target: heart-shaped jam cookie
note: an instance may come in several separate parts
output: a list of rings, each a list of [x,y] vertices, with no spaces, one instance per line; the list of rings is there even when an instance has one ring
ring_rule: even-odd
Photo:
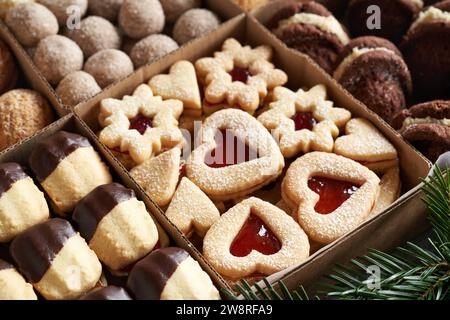
[[[237,279],[256,274],[269,275],[300,263],[306,260],[309,254],[309,244],[307,236],[295,221],[283,211],[271,204],[255,197],[251,197],[241,202],[230,209],[211,227],[204,238],[203,251],[206,258],[219,273],[230,279]]]

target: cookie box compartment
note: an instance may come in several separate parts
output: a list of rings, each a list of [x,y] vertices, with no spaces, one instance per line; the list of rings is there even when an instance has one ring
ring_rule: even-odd
[[[43,93],[55,107],[59,115],[63,116],[71,112],[71,107],[64,105],[56,92],[55,93],[56,88],[51,85],[37,68],[34,64],[32,59],[23,46],[19,43],[14,35],[4,23],[4,22],[0,20],[0,35],[8,44],[20,62],[30,81],[35,89]],[[202,0],[202,7],[210,10],[217,14],[223,23],[232,18],[242,13],[242,10],[231,0],[223,0],[219,1],[213,0]]]
[[[167,72],[169,67],[174,63],[180,60],[187,60],[194,61],[200,57],[211,56],[213,52],[219,50],[223,42],[228,38],[233,37],[244,43],[254,46],[264,44],[272,46],[274,50],[274,63],[276,67],[286,72],[289,77],[288,88],[296,90],[303,87],[311,87],[318,84],[326,85],[330,100],[334,101],[337,106],[345,108],[352,112],[353,116],[365,118],[373,124],[388,138],[398,151],[400,164],[403,189],[401,198],[380,216],[366,222],[359,228],[348,234],[358,239],[357,243],[347,240],[348,236],[326,246],[315,253],[301,266],[310,270],[320,270],[319,266],[325,258],[331,263],[342,251],[335,252],[334,247],[344,241],[362,249],[371,246],[383,247],[384,243],[404,240],[404,235],[417,233],[424,228],[424,217],[419,212],[411,213],[408,206],[402,206],[411,196],[407,191],[412,189],[416,190],[421,178],[426,176],[430,168],[430,163],[407,143],[389,126],[385,123],[375,114],[341,88],[338,84],[305,56],[299,55],[288,49],[278,41],[255,19],[250,16],[241,15],[226,23],[219,29],[205,37],[193,42],[153,64],[147,66],[139,70],[123,81],[107,89],[101,94],[83,104],[78,105],[74,110],[86,123],[94,133],[100,130],[98,119],[100,101],[105,98],[121,98],[132,93],[136,87],[146,82],[154,75]],[[288,272],[294,272],[295,267],[273,275],[269,278],[274,282]],[[385,237],[368,237],[376,228],[382,228],[385,233]],[[154,214],[164,220],[164,215],[162,209],[155,208]],[[307,271],[302,276],[311,280],[318,274],[309,276]],[[219,283],[224,283],[222,277],[218,276],[214,279]],[[387,218],[390,223],[387,229],[384,223]],[[211,275],[218,275],[212,269]],[[364,242],[367,237],[371,242]]]
[[[0,163],[16,162],[22,165],[26,168],[26,172],[35,180],[35,184],[42,190],[42,189],[32,173],[28,163],[30,155],[35,148],[37,143],[59,131],[63,130],[71,133],[75,133],[87,138],[109,169],[114,182],[120,183],[126,187],[134,190],[137,199],[144,202],[150,215],[152,216],[155,222],[163,231],[164,236],[158,241],[170,242],[169,245],[182,248],[189,252],[193,258],[199,262],[203,269],[210,273],[212,272],[207,263],[194,247],[188,243],[181,233],[166,219],[162,216],[160,212],[153,203],[135,183],[123,169],[117,161],[111,157],[110,153],[101,145],[83,121],[73,114],[64,117],[55,122],[37,134],[23,141],[7,152],[0,154]],[[114,285],[125,286],[126,280],[123,274],[112,274],[105,265],[102,270],[106,276],[108,284]],[[8,244],[0,244],[0,258],[6,259],[10,261],[8,250]],[[53,206],[47,194],[45,196],[50,209],[50,214],[52,218],[61,217],[56,214]],[[216,287],[223,287],[224,283],[216,282]],[[213,274],[213,280],[218,280],[217,275]]]

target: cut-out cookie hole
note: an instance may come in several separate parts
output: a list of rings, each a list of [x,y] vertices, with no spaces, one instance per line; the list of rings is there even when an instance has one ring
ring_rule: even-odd
[[[271,255],[277,253],[281,248],[281,243],[275,235],[256,214],[251,213],[241,229],[233,241],[230,247],[230,252],[233,256],[240,257],[244,257],[250,254],[252,250],[256,250],[265,255]]]
[[[205,157],[205,164],[212,168],[221,168],[250,161],[258,158],[258,152],[252,148],[246,143],[233,134],[231,130],[222,129],[215,134],[216,147]]]
[[[315,211],[321,214],[328,214],[334,211],[339,207],[355,193],[361,186],[350,182],[315,176],[308,179],[308,187],[313,191],[318,194],[319,194],[320,198],[315,207]]]
[[[152,119],[140,113],[135,117],[131,119],[130,120],[129,130],[137,130],[143,136],[148,128],[152,128]]]
[[[297,112],[292,119],[294,121],[295,125],[295,130],[298,131],[305,129],[312,131],[314,127],[317,123],[317,121],[314,117],[312,112]]]
[[[233,83],[234,82],[238,82],[247,83],[248,80],[252,75],[249,70],[248,68],[243,68],[235,66],[229,73],[231,75]]]

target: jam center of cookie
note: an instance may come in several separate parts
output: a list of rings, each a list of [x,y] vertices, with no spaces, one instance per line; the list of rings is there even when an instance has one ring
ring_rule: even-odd
[[[230,247],[230,252],[233,256],[240,257],[244,257],[251,253],[252,250],[256,250],[265,255],[271,255],[277,253],[281,248],[281,244],[279,240],[260,218],[254,214],[251,214],[233,241]]]
[[[232,81],[235,82],[241,82],[246,83],[247,81],[251,76],[251,75],[250,71],[246,68],[242,68],[235,66],[229,73],[232,77]]]
[[[236,136],[229,130],[221,130],[215,135],[216,147],[205,159],[205,163],[212,168],[221,168],[250,161],[258,158],[257,152]]]
[[[147,129],[152,127],[152,119],[141,114],[138,114],[137,116],[131,119],[130,120],[129,130],[137,130],[141,135],[145,135],[144,134]]]
[[[308,181],[308,187],[315,192],[321,197],[315,207],[316,212],[323,214],[328,214],[334,211],[353,195],[359,188],[360,186],[354,184],[350,182],[336,180],[328,178],[320,177],[311,177]]]
[[[297,112],[292,119],[294,121],[295,125],[295,130],[297,131],[301,130],[306,129],[311,131],[317,123],[316,119],[313,117],[313,113],[311,112]]]

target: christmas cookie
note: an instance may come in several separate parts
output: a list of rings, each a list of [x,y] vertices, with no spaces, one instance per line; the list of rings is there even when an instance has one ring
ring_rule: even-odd
[[[292,157],[301,152],[306,153],[310,151],[319,151],[330,152],[333,150],[334,140],[339,134],[339,128],[342,128],[351,119],[351,113],[344,109],[333,107],[333,102],[326,100],[326,87],[322,85],[318,85],[305,92],[302,88],[295,92],[283,87],[276,87],[272,97],[273,101],[269,106],[269,110],[261,114],[257,119],[269,130],[270,130],[279,143],[281,151],[285,157]]]
[[[46,299],[51,300],[74,299],[93,288],[100,279],[102,272],[102,267],[94,252],[89,248],[85,241],[72,227],[68,221],[60,219],[52,219],[32,227],[14,239],[10,247],[10,252],[19,270],[42,296]]]
[[[230,279],[237,279],[254,275],[255,273],[269,275],[305,261],[309,255],[309,245],[307,236],[295,221],[283,211],[272,205],[257,198],[252,197],[241,202],[222,215],[218,222],[213,225],[204,238],[203,251],[206,258],[219,273]]]
[[[72,218],[77,225],[81,235],[88,242],[89,246],[103,263],[114,271],[121,271],[150,252],[158,242],[158,231],[143,202],[137,200],[134,191],[116,183],[101,185],[92,191],[78,203],[73,213]]]
[[[177,120],[180,116],[183,110],[183,105],[181,101],[177,100],[164,100],[158,96],[154,96],[152,91],[148,85],[141,85],[135,91],[132,96],[125,96],[122,100],[112,99],[104,99],[101,103],[99,117],[99,122],[103,128],[99,135],[99,140],[111,149],[115,148],[124,153],[128,152],[130,157],[138,164],[141,164],[152,156],[158,154],[165,148],[171,148],[182,142],[183,138],[181,131],[177,127],[178,123]]]
[[[182,14],[191,9],[201,7],[201,0],[160,0],[162,6],[168,23],[175,23]]]
[[[283,181],[282,190],[282,197],[288,205],[296,211],[298,221],[311,240],[325,244],[332,242],[355,228],[368,217],[378,197],[380,180],[377,175],[362,165],[350,159],[330,153],[314,152],[305,155],[295,161],[289,168]]]
[[[118,20],[120,26],[128,37],[136,39],[140,39],[155,33],[159,33],[163,30],[165,23],[165,17],[161,3],[157,0],[124,0],[119,12]]]
[[[171,52],[177,50],[179,47],[177,43],[170,37],[166,35],[162,34],[153,34],[135,43],[132,47],[129,54],[136,68],[138,68],[144,65],[148,64],[165,56]]]
[[[56,89],[56,93],[60,98],[63,104],[68,106],[73,107],[82,102],[94,96],[102,91],[93,76],[83,71],[77,71],[69,74],[61,81]]]
[[[59,131],[37,143],[29,159],[29,164],[37,179],[52,201],[56,212],[63,215],[69,213],[81,199],[98,186],[112,182],[112,178],[107,167],[102,161],[99,155],[93,148],[88,139],[77,134],[67,132],[63,131]]]
[[[36,2],[39,2],[45,6],[50,10],[51,10],[58,20],[60,26],[66,26],[71,14],[73,15],[75,11],[81,19],[86,13],[88,5],[88,0],[39,0]],[[89,2],[104,2],[105,0],[100,1],[96,0]]]
[[[394,201],[398,199],[401,189],[400,171],[398,167],[390,168],[382,177],[381,176],[379,197],[377,199],[374,207],[371,212],[369,217],[372,217],[380,213],[390,206]]]
[[[220,299],[219,292],[214,286],[208,275],[203,271],[198,263],[190,257],[189,253],[180,248],[171,247],[154,251],[136,264],[131,272],[126,285],[137,300],[216,300]]]
[[[267,130],[254,118],[247,113],[237,109],[227,109],[216,112],[205,120],[199,140],[198,146],[192,153],[186,165],[186,176],[213,200],[218,201],[228,200],[242,197],[268,184],[280,175],[284,166],[284,159],[275,141]]]
[[[268,3],[271,0],[232,0],[235,2],[245,11],[251,11]]]
[[[27,282],[17,271],[12,264],[0,259],[0,300],[37,300],[36,294],[34,293],[32,285]]]
[[[2,41],[0,41],[0,95],[13,88],[15,88],[18,77],[18,69],[15,60],[11,51],[6,44]]]
[[[272,48],[263,45],[256,48],[252,48],[248,46],[243,46],[236,40],[231,38],[225,41],[220,52],[216,52],[213,57],[199,59],[195,64],[196,69],[201,82],[205,84],[204,112],[209,114],[218,108],[231,107],[239,108],[251,114],[256,111],[270,90],[287,82],[287,76],[283,71],[276,69],[270,61],[272,57]]]
[[[196,8],[187,11],[180,16],[174,26],[173,31],[173,38],[181,45],[186,43],[202,35],[214,30],[218,28],[220,24],[220,20],[215,13],[209,10],[201,8]]]
[[[119,287],[113,286],[108,286],[106,287],[96,288],[92,290],[80,298],[80,300],[132,300],[128,293],[127,293],[125,289]]]

